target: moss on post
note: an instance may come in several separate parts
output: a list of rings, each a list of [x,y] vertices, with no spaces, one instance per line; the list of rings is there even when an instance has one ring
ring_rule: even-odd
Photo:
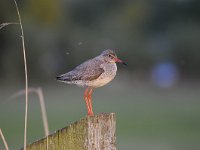
[[[112,114],[101,114],[94,116],[88,116],[70,125],[69,126],[59,130],[52,134],[44,138],[29,145],[27,145],[27,150],[116,150],[116,138],[115,134],[116,124],[115,113],[110,113]]]

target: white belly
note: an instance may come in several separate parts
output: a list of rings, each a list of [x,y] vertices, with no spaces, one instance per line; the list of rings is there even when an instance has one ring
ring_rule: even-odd
[[[87,85],[87,86],[96,87],[100,87],[105,85],[114,79],[114,75],[111,79],[111,77],[107,77],[96,79],[98,80],[90,81]]]

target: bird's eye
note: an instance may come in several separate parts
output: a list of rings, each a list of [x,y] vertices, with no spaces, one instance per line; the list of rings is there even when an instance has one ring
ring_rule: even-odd
[[[111,54],[107,55],[111,58],[112,58],[112,55]]]

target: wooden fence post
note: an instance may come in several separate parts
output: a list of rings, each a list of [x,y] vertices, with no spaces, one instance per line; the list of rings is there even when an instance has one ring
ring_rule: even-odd
[[[94,116],[88,116],[70,125],[69,126],[59,130],[52,134],[44,138],[29,145],[27,145],[27,150],[116,150],[116,137],[115,133],[116,127],[116,120],[114,112],[109,114],[101,114]]]

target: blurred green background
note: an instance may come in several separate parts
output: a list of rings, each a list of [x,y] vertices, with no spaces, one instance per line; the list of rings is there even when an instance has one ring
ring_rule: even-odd
[[[94,91],[94,113],[108,112],[115,112],[117,117],[117,148],[123,150],[135,149],[140,150],[177,150],[200,149],[200,58],[200,1],[196,0],[135,0],[131,1],[109,0],[25,0],[17,0],[19,7],[24,28],[28,68],[29,87],[42,87],[45,100],[49,124],[51,133],[85,116],[86,110],[83,98],[83,88],[64,84],[55,81],[55,76],[66,72],[85,60],[98,55],[102,50],[110,48],[114,49],[120,58],[128,63],[128,68],[118,64],[118,73],[113,82]],[[24,88],[24,71],[22,47],[20,35],[20,29],[18,25],[10,25],[0,29],[0,125],[11,150],[23,148],[24,108],[24,96],[20,96],[8,102],[9,97]],[[27,141],[30,143],[45,136],[44,133],[37,95],[29,94],[28,130]],[[13,0],[0,0],[0,23],[9,22],[18,22],[18,18]],[[4,149],[2,141],[0,141],[0,149]]]

